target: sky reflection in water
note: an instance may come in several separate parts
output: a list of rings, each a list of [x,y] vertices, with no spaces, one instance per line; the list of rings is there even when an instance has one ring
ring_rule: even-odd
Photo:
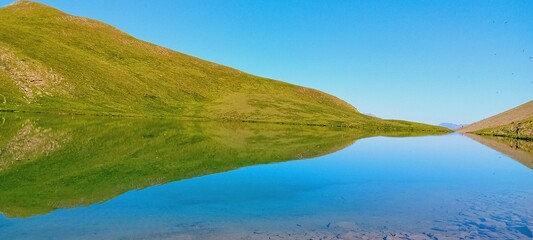
[[[0,218],[0,239],[42,239],[47,237],[62,239],[188,239],[252,238],[256,239],[281,238],[341,238],[345,239],[367,237],[381,238],[393,235],[414,238],[448,237],[499,238],[525,239],[532,238],[533,220],[533,171],[521,164],[464,136],[454,134],[445,136],[399,138],[377,137],[358,140],[355,144],[335,153],[311,159],[264,165],[251,166],[228,172],[209,175],[128,192],[108,201],[84,207],[56,210],[51,213],[24,218]]]

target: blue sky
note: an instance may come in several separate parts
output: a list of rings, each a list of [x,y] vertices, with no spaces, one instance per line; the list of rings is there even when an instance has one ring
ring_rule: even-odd
[[[229,66],[257,75],[315,88],[340,97],[355,106],[363,113],[371,113],[380,117],[402,119],[438,124],[442,122],[469,123],[495,114],[533,99],[533,1],[394,1],[377,0],[373,1],[328,1],[294,0],[290,1],[208,0],[154,0],[150,1],[112,0],[43,0],[39,1],[74,15],[89,17],[111,24],[138,38],[188,54]],[[0,0],[0,5],[6,5],[13,1]]]

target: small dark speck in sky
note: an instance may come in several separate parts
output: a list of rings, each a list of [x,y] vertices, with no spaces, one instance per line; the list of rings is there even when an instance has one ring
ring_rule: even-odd
[[[507,24],[507,22],[506,20],[504,24]]]

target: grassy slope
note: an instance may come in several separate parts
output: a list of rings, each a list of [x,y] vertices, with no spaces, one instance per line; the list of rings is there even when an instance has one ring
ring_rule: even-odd
[[[481,131],[487,132],[491,129],[495,130],[500,127],[504,129],[516,123],[521,121],[525,121],[529,118],[533,118],[533,101],[531,101],[514,108],[504,112],[469,125],[465,127],[458,130],[460,132],[467,133],[471,133]],[[533,130],[530,125],[530,132]],[[502,133],[506,132],[506,130],[501,132]]]
[[[183,54],[136,39],[117,29],[103,23],[85,18],[71,16],[42,4],[23,1],[0,9],[0,98],[7,100],[0,102],[0,109],[22,111],[91,114],[188,117],[234,120],[276,122],[306,124],[364,126],[378,128],[424,129],[430,131],[447,131],[442,128],[400,121],[387,121],[361,114],[351,105],[335,97],[316,90],[250,75],[240,71]]]
[[[409,132],[372,132],[350,129],[269,124],[231,123],[192,121],[181,122],[171,119],[147,119],[127,118],[111,119],[103,117],[55,117],[51,118],[19,116],[15,114],[0,115],[0,191],[0,212],[12,217],[22,217],[46,213],[55,209],[92,204],[110,199],[127,191],[183,179],[231,170],[246,166],[314,157],[337,151],[351,144],[358,139],[377,135],[400,136],[424,134]]]
[[[512,109],[467,126],[458,130],[459,132],[468,133],[473,133],[481,135],[508,137],[527,140],[533,140],[533,100]]]
[[[476,134],[483,135],[498,136],[509,137],[526,140],[533,140],[533,117],[527,119],[515,122],[501,126],[488,128],[480,130],[473,132]]]

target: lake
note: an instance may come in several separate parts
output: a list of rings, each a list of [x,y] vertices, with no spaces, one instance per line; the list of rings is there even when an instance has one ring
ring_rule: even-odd
[[[455,134],[431,136],[390,131],[266,124],[246,124],[154,119],[119,119],[76,117],[52,117],[3,114],[0,118],[0,239],[359,239],[533,239],[533,162],[530,143]]]

